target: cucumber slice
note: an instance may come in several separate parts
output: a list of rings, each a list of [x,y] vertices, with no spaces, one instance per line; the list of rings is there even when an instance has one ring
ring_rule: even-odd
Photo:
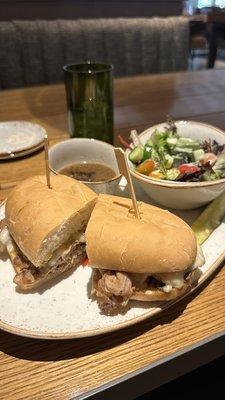
[[[167,143],[169,147],[173,147],[172,148],[176,146],[178,139],[173,137],[168,137],[166,140]]]
[[[171,168],[173,164],[174,158],[168,154],[166,154],[165,157],[165,165],[166,169],[170,169]]]
[[[193,150],[189,148],[181,148],[176,146],[173,150],[173,153],[177,154],[182,153],[189,154],[190,156],[193,152]]]
[[[134,163],[138,163],[138,162],[142,161],[142,160],[144,153],[144,149],[142,147],[138,146],[136,147],[130,152],[129,156],[129,160]]]
[[[193,224],[192,228],[196,236],[198,243],[201,245],[210,235],[221,223],[225,215],[225,192],[222,193],[222,194],[213,201],[206,208]]]
[[[193,156],[195,161],[198,161],[205,156],[203,155],[205,154],[203,149],[200,149],[193,151]]]
[[[194,150],[199,149],[201,146],[201,142],[198,140],[194,140],[189,138],[181,137],[180,137],[177,142],[177,147],[186,148],[188,148]]]

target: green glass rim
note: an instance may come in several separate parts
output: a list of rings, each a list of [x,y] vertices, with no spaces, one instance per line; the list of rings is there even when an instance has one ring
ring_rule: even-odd
[[[63,67],[64,72],[70,73],[81,74],[87,74],[87,73],[91,75],[97,74],[99,73],[110,72],[114,69],[113,65],[105,63],[90,62],[86,62],[80,63],[68,64],[64,66]]]

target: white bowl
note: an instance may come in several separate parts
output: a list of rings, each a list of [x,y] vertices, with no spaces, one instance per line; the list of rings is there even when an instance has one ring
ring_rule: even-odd
[[[58,171],[69,164],[83,162],[92,162],[106,165],[114,170],[117,176],[107,181],[101,182],[82,182],[98,193],[106,193],[111,194],[115,193],[121,178],[118,168],[113,146],[107,143],[98,140],[86,138],[73,138],[58,143],[50,148],[49,157],[50,166],[54,171]]]
[[[130,169],[132,176],[140,185],[145,192],[156,202],[166,207],[176,209],[193,209],[205,205],[213,200],[221,194],[225,189],[225,179],[203,182],[175,182],[150,178],[136,172],[134,165],[128,160]],[[218,128],[204,123],[192,121],[175,121],[179,135],[195,139],[214,139],[220,144],[225,144],[225,132]],[[149,128],[139,135],[142,144],[145,144],[155,130],[158,129],[162,131],[167,124],[164,122]],[[126,153],[128,157],[130,151],[128,149]]]

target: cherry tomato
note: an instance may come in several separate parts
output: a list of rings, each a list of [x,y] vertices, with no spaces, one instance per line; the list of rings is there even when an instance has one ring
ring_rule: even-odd
[[[178,168],[181,174],[192,174],[200,171],[200,169],[196,166],[192,164],[183,164],[178,167]]]
[[[145,175],[149,175],[153,170],[155,166],[155,164],[153,160],[147,160],[143,162],[136,167],[136,171],[140,173]]]
[[[205,153],[204,157],[201,159],[201,163],[204,165],[208,164],[208,162],[211,166],[214,165],[217,160],[217,156],[213,153]]]

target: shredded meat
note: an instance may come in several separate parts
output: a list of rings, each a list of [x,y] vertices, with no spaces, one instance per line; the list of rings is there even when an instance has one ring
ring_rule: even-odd
[[[132,284],[131,278],[125,273],[115,271],[95,270],[94,273],[94,281],[95,281],[93,293],[97,296],[101,310],[107,315],[112,315],[122,310],[127,304],[134,291]]]
[[[14,282],[15,283],[19,285],[22,284],[30,284],[34,282],[37,278],[39,274],[36,271],[35,267],[34,267],[27,269],[25,268],[23,269],[24,264],[21,264],[21,261],[19,257],[17,256],[15,260],[14,259],[15,267],[20,267],[20,272],[16,274],[13,280]]]
[[[117,313],[122,311],[126,306],[132,295],[136,290],[146,290],[144,289],[154,290],[156,289],[161,290],[166,284],[152,276],[145,274],[141,274],[120,272],[108,270],[93,269],[93,287],[92,294],[96,297],[100,307],[103,313],[107,315],[113,315]],[[187,272],[185,275],[185,281],[187,281],[190,277]]]
[[[106,271],[102,276],[102,277],[99,282],[99,286],[104,290],[106,294],[118,296],[126,297],[132,294],[132,284],[131,280],[126,273],[116,272],[112,273],[111,271]]]
[[[36,268],[25,256],[21,251],[17,249],[18,254],[14,261],[15,267],[19,272],[16,275],[14,279],[14,283],[19,284],[17,285],[24,284],[29,284],[40,279],[44,276],[52,275],[58,271],[61,273],[70,268],[78,264],[85,258],[86,254],[85,247],[86,249],[85,243],[81,243],[77,241],[71,246],[71,250],[57,259],[56,263],[52,266],[47,265],[41,268]]]
[[[37,268],[20,252],[19,252],[15,259],[13,261],[14,266],[17,272],[16,276],[14,278],[14,283],[18,284],[23,283],[33,283],[38,276],[39,272]]]
[[[0,231],[2,231],[6,226],[6,222],[5,218],[1,220],[0,221]]]

